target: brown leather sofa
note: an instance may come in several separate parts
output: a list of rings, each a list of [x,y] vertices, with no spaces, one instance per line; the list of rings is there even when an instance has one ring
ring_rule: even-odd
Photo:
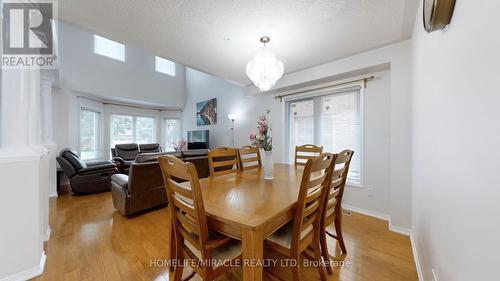
[[[143,144],[130,143],[126,144],[119,144],[115,145],[115,148],[111,148],[111,150],[113,161],[117,166],[119,173],[125,174],[129,173],[130,166],[134,161],[137,156],[141,153],[145,153],[162,152],[161,147],[159,143]]]
[[[70,182],[71,191],[76,194],[91,194],[110,190],[111,184],[111,176],[118,172],[115,164],[110,161],[91,161],[85,162],[81,160],[76,151],[72,150],[69,148],[64,148],[56,159],[57,161],[68,178]]]
[[[121,174],[116,174],[111,177],[111,188],[114,208],[124,216],[128,216],[155,207],[167,204],[166,190],[165,192],[163,177],[157,159],[158,157],[169,154],[174,155],[182,160],[192,162],[197,169],[200,178],[208,177],[209,173],[208,165],[207,150],[199,150],[197,151],[171,152],[149,153],[139,154],[130,166],[129,175]]]

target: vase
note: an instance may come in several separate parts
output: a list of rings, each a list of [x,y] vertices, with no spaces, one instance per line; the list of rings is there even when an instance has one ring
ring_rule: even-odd
[[[262,163],[264,171],[264,179],[267,180],[272,180],[273,178],[273,160],[272,151],[265,151],[264,149],[260,149],[261,159],[262,157]]]

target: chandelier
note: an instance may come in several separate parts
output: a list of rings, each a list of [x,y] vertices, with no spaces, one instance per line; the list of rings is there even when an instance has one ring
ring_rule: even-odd
[[[261,49],[250,62],[246,65],[246,74],[258,88],[262,91],[266,91],[270,89],[283,74],[284,70],[284,66],[282,62],[278,59],[274,53],[266,47],[266,43],[269,43],[270,38],[266,36],[260,37],[260,42],[263,43],[263,47]]]

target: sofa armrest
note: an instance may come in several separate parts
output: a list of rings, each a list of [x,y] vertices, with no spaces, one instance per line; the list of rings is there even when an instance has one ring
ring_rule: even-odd
[[[128,189],[129,177],[128,175],[120,174],[116,174],[112,176],[111,177],[112,184],[116,185],[123,189]]]
[[[101,165],[106,165],[110,164],[115,165],[112,161],[106,160],[94,160],[92,161],[87,161],[85,162],[88,167],[96,166]]]
[[[86,174],[102,172],[113,170],[116,170],[116,165],[113,163],[109,162],[109,163],[91,166],[78,170],[78,174]]]

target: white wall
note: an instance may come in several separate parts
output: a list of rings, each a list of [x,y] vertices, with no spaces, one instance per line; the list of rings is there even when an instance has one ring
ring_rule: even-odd
[[[168,107],[181,108],[185,102],[185,69],[183,65],[176,63],[176,76],[172,77],[155,71],[155,55],[144,50],[126,44],[126,62],[122,62],[93,53],[93,33],[81,29],[60,21],[59,26],[59,42],[61,87],[71,90],[109,98],[122,98],[155,103]]]
[[[60,82],[60,88],[53,88],[53,138],[59,150],[65,147],[69,147],[78,150],[79,142],[79,111],[81,106],[86,106],[102,111],[102,145],[104,158],[109,158],[109,115],[111,111],[127,114],[155,116],[157,128],[156,133],[156,141],[164,146],[165,140],[163,126],[163,117],[179,117],[185,102],[185,66],[176,63],[176,77],[155,72],[154,54],[148,52],[126,44],[126,62],[121,62],[102,56],[93,53],[93,33],[87,31],[63,22],[59,22]],[[144,108],[104,105],[109,102],[122,103],[146,107]],[[82,96],[101,101],[95,102],[86,99],[77,98]],[[161,110],[145,109],[152,106],[165,109]]]
[[[475,1],[457,1],[451,24],[447,32],[439,31],[430,34],[424,33],[420,19],[416,22],[413,37],[413,197],[413,232],[425,279],[431,281],[431,268],[434,268],[438,281],[483,280],[498,280],[499,248],[497,241],[500,236],[500,206],[499,202],[500,194],[500,124],[500,96],[497,85],[500,61],[500,39],[498,35],[500,1],[479,0]],[[420,12],[416,19],[423,18]]]

